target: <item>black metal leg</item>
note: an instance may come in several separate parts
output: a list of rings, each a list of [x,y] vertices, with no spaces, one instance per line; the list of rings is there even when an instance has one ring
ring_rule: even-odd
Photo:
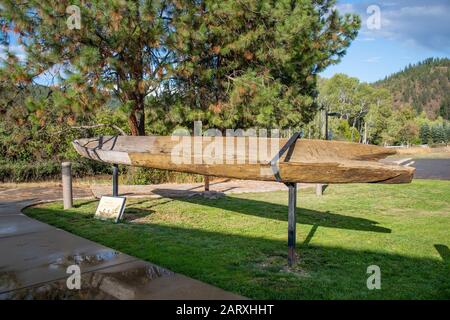
[[[291,266],[295,264],[296,256],[295,258],[296,235],[296,211],[297,189],[297,183],[287,183],[289,191],[288,204],[288,265]]]
[[[118,196],[118,181],[119,169],[117,164],[114,164],[113,167],[113,196],[116,197]]]

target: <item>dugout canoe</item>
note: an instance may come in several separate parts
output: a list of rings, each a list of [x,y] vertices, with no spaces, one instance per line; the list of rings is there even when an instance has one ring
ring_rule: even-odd
[[[237,179],[276,181],[270,161],[286,143],[288,139],[248,137],[213,137],[145,136],[104,136],[102,137],[74,140],[73,145],[77,152],[83,157],[107,163],[144,167]],[[415,169],[411,167],[379,162],[388,156],[395,154],[395,150],[378,146],[338,141],[299,139],[280,158],[276,165],[280,179],[284,182],[317,183],[408,183],[412,180]]]

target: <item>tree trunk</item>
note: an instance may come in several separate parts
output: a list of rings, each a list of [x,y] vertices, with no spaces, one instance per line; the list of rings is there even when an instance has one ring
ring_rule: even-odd
[[[363,143],[366,144],[368,143],[368,131],[367,133],[368,129],[367,122],[364,122],[364,138]]]
[[[351,133],[351,142],[354,142],[354,132],[356,125],[356,119],[357,119],[356,117],[353,121]]]
[[[131,133],[131,135],[136,136],[145,136],[145,122],[144,103],[144,99],[139,98],[137,102],[136,100],[135,106],[132,110],[129,116],[128,121],[130,127]]]

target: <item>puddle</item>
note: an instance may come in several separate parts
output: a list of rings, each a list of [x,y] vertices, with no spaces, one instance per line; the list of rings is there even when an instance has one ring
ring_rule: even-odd
[[[67,269],[67,267],[74,264],[79,265],[83,270],[83,267],[89,267],[97,265],[116,258],[120,253],[120,252],[108,249],[98,251],[94,254],[85,254],[81,253],[72,255],[55,257],[54,261],[48,265],[50,269],[57,269],[62,268]],[[53,259],[50,257],[51,261]]]
[[[89,272],[82,275],[80,290],[68,290],[65,279],[42,285],[18,290],[2,294],[0,294],[0,299],[31,299],[35,300],[48,299],[116,299],[134,299],[138,298],[147,292],[153,280],[160,278],[173,275],[174,273],[163,268],[148,263],[138,262],[131,262],[122,265],[111,267],[94,272]],[[0,273],[0,281],[7,280],[9,289],[19,286],[19,282],[13,272]]]

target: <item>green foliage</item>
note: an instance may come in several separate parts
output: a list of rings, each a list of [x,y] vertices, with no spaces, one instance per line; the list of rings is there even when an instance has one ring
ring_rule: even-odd
[[[98,162],[81,159],[72,147],[71,142],[78,138],[98,135],[117,134],[110,128],[104,128],[85,130],[74,129],[71,127],[92,123],[114,123],[119,126],[125,126],[126,116],[118,110],[113,110],[108,108],[97,109],[96,113],[92,112],[76,115],[70,109],[60,108],[57,96],[52,94],[52,90],[48,87],[29,85],[23,88],[14,88],[6,84],[0,85],[0,89],[9,89],[0,91],[0,105],[3,109],[0,119],[0,181],[6,181],[21,182],[60,178],[60,162],[69,160],[73,162],[73,171],[75,176],[84,176],[105,173],[107,166]]]
[[[383,133],[383,139],[386,143],[394,145],[409,144],[415,144],[420,143],[419,133],[420,129],[416,122],[416,116],[415,112],[412,107],[405,107],[398,110],[394,111],[392,117],[389,118],[387,122],[387,129]]]
[[[448,122],[444,122],[444,125],[443,126],[445,131],[446,139],[446,143],[449,143],[450,141],[450,124]]]
[[[450,120],[450,95],[449,95],[447,96],[446,96],[442,99],[441,100],[439,111],[439,114],[443,119]]]
[[[332,134],[331,140],[345,140],[354,142],[358,142],[360,140],[360,136],[359,133],[356,128],[351,127],[347,120],[343,119],[333,120],[330,119],[330,126]]]
[[[364,83],[360,83],[358,79],[349,77],[343,74],[338,74],[329,79],[322,79],[319,83],[319,102],[323,108],[340,114],[340,120],[328,119],[335,138],[377,144],[394,144],[392,145],[427,143],[434,140],[444,141],[447,139],[446,130],[448,121],[440,117],[431,121],[425,112],[418,114],[414,108],[407,104],[395,108],[395,91],[390,91],[377,84],[373,86]],[[446,129],[435,129],[435,138],[432,137],[431,126],[439,126]],[[324,126],[324,118],[322,114],[322,119],[315,120],[315,125]],[[346,121],[353,132],[350,136],[342,120]]]
[[[169,182],[174,183],[186,183],[203,182],[203,176],[193,174],[173,172],[171,171],[154,169],[150,168],[131,168],[127,170],[126,177],[126,184],[138,185],[157,184]]]
[[[430,141],[431,137],[431,131],[429,126],[428,123],[425,123],[421,126],[420,131],[420,136],[421,142],[422,144],[426,144]]]
[[[56,179],[60,179],[61,175],[61,163],[54,161],[46,161],[44,162],[37,162],[33,163],[27,162],[4,162],[0,163],[0,182],[15,182],[15,183],[47,180]],[[110,169],[108,165],[97,162],[83,160],[72,162],[72,171],[73,177],[81,177],[104,173],[109,173]]]
[[[424,110],[430,119],[436,119],[439,115],[447,120],[449,119],[450,97],[450,58],[429,58],[414,65],[409,65],[402,71],[387,77],[383,80],[377,82],[374,86],[385,88],[389,90],[395,98],[393,106],[397,108],[403,105],[412,105],[418,114]]]
[[[358,16],[347,15],[342,16],[332,9],[335,1],[291,1],[247,0],[243,1],[225,0],[198,1],[199,5],[192,5],[192,1],[179,1],[174,12],[174,23],[176,28],[174,49],[177,55],[185,57],[177,66],[175,72],[177,84],[183,94],[183,100],[193,109],[190,117],[203,121],[207,126],[222,129],[228,128],[271,127],[285,128],[299,126],[308,123],[315,111],[316,82],[317,74],[330,65],[338,62],[351,42],[356,36],[360,23]]]
[[[102,1],[94,0],[89,2],[64,0],[58,1],[49,0],[27,1],[18,6],[16,1],[2,0],[1,11],[5,27],[16,33],[18,37],[27,40],[21,42],[27,54],[27,63],[22,63],[16,59],[9,59],[6,63],[9,72],[3,73],[3,77],[15,85],[30,83],[35,76],[53,68],[63,65],[67,67],[57,77],[57,83],[54,101],[57,107],[69,109],[74,113],[84,113],[106,104],[111,98],[116,98],[127,112],[129,128],[133,135],[143,135],[145,131],[144,101],[146,96],[158,88],[162,80],[162,76],[169,68],[167,64],[172,55],[163,47],[163,43],[170,34],[169,21],[165,15],[170,13],[170,8],[173,4],[169,1]],[[80,7],[81,23],[80,29],[70,29],[67,24],[69,16],[65,10],[72,5]]]
[[[16,86],[29,85],[37,75],[58,66],[65,66],[64,72],[59,72],[53,94],[54,106],[78,114],[84,114],[115,100],[127,114],[127,124],[132,135],[144,135],[147,124],[146,115],[153,121],[151,128],[155,132],[167,131],[167,126],[184,125],[193,118],[219,128],[236,127],[246,129],[250,126],[280,127],[299,126],[308,122],[315,113],[316,75],[330,65],[338,62],[358,32],[361,20],[355,15],[340,15],[334,8],[335,1],[247,0],[242,1],[224,0],[99,1],[37,0],[27,1],[18,6],[14,0],[3,0],[1,4],[2,26],[21,38],[27,55],[26,64],[13,56],[6,60],[0,78]],[[79,6],[81,13],[81,28],[71,30],[67,25],[66,8],[70,5]],[[166,102],[175,101],[176,112],[167,111],[172,105],[161,106]],[[161,112],[167,115],[158,121]]]
[[[431,128],[431,136],[434,143],[445,143],[447,142],[446,131],[443,126],[439,125],[436,125]]]
[[[358,79],[349,77],[343,74],[337,74],[329,79],[323,79],[319,85],[319,96],[318,100],[321,106],[331,112],[338,112],[340,115],[339,123],[341,127],[336,129],[341,131],[336,133],[336,136],[350,141],[372,143],[382,143],[382,133],[387,129],[387,120],[392,114],[392,100],[391,96],[387,90],[375,88],[364,83],[360,83]],[[344,122],[347,122],[349,128],[342,127]],[[335,121],[330,119],[332,126]]]

